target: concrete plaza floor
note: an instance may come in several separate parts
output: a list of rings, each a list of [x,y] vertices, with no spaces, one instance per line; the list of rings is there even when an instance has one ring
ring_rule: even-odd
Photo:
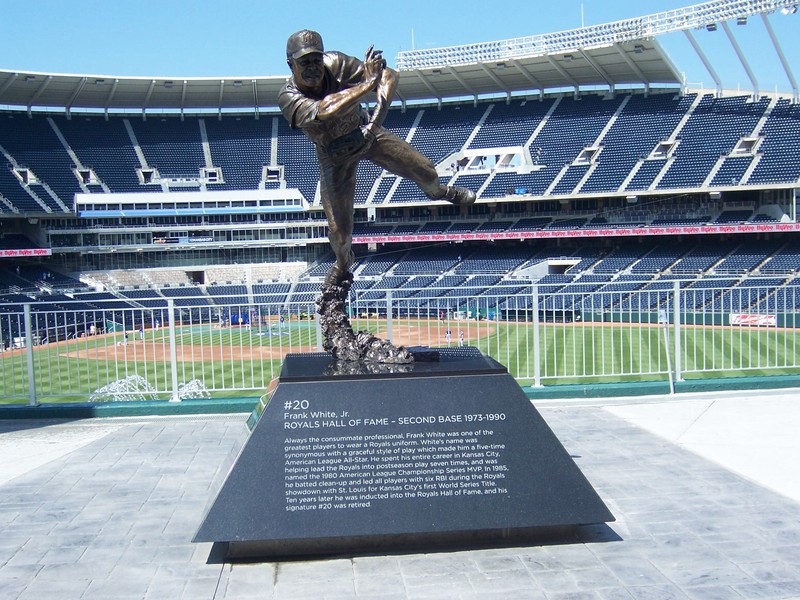
[[[221,564],[208,561],[212,545],[190,543],[210,496],[209,485],[242,434],[246,415],[101,419],[74,421],[0,421],[0,598],[5,600],[136,599],[316,599],[373,598],[490,599],[543,598],[549,600],[800,598],[800,390],[537,402],[537,408],[616,517],[616,523],[580,528],[578,539],[565,543],[355,556],[277,562]]]

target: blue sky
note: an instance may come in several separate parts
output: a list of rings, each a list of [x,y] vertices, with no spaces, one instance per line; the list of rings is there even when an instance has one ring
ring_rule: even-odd
[[[33,0],[26,4],[1,0],[3,45],[0,69],[98,75],[177,77],[243,77],[288,74],[284,56],[286,36],[301,28],[318,29],[325,39],[326,47],[360,56],[371,43],[382,49],[391,66],[400,50],[427,48],[503,39],[577,28],[583,23],[593,25],[688,6],[693,2],[674,0],[576,0],[511,2],[406,0],[402,2],[363,3],[309,0],[303,3],[244,0],[197,0],[192,3],[172,0]],[[732,25],[736,38],[750,61],[762,91],[789,91],[791,87],[772,48],[760,16],[744,27]],[[750,89],[749,80],[721,27],[717,32],[697,31],[695,36],[712,61],[726,89]],[[682,32],[658,38],[692,87],[713,88],[712,79],[697,57]],[[800,12],[794,15],[772,14],[771,21],[796,77],[800,77]]]

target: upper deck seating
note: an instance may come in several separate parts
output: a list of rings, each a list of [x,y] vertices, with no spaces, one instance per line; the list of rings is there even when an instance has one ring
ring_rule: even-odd
[[[224,183],[208,186],[214,190],[250,190],[257,189],[262,177],[263,166],[271,164],[270,152],[272,133],[272,120],[240,116],[224,116],[220,119],[213,118],[203,119],[207,134],[212,166],[221,168]]]
[[[485,112],[488,105],[482,104],[476,106],[470,105],[444,106],[440,109],[432,108],[425,108],[411,139],[411,144],[436,164],[444,160],[448,155],[461,149]]]
[[[182,120],[178,117],[162,117],[145,120],[133,119],[128,120],[149,167],[157,168],[161,177],[199,177],[201,169],[207,166],[203,154],[202,140],[197,119]]]
[[[491,111],[478,132],[470,142],[469,149],[485,149],[524,146],[538,125],[553,105],[554,99],[539,101],[530,100],[514,101],[507,104],[498,102],[494,103]]]
[[[281,118],[278,121],[278,152],[277,163],[284,166],[284,177],[288,188],[297,188],[309,203],[314,202],[319,176],[319,168],[315,152],[314,146],[302,131],[291,129],[285,119]]]
[[[602,139],[602,149],[597,158],[597,166],[580,189],[582,193],[614,192],[619,190],[623,182],[640,159],[649,155],[659,142],[670,137],[676,126],[696,96],[692,94],[681,97],[670,93],[647,96],[631,95],[629,100],[610,129]],[[640,183],[645,180],[644,173]]]
[[[770,114],[763,128],[759,133],[763,136],[763,140],[757,151],[761,154],[761,158],[747,181],[748,184],[766,184],[791,182],[800,179],[800,156],[797,151],[800,146],[800,104],[786,99],[779,99]]]
[[[142,166],[126,129],[124,119],[116,117],[106,119],[101,116],[80,115],[69,119],[65,117],[54,117],[55,123],[85,168],[91,169],[110,191],[115,193],[134,192],[161,192],[160,186],[145,186],[141,184],[136,169]],[[90,188],[91,192],[98,191]]]
[[[74,195],[81,191],[77,177],[72,170],[73,162],[46,117],[29,118],[26,114],[16,113],[0,118],[0,143],[21,168],[29,168],[35,177],[29,185],[38,197],[49,208],[48,212],[63,213],[72,209]],[[67,210],[61,207],[49,194],[44,185],[48,187],[61,201]]]
[[[732,156],[725,159],[717,172],[716,172],[709,185],[713,187],[738,185],[742,180],[747,170],[753,161],[755,157],[749,156]]]
[[[681,140],[675,151],[674,160],[657,186],[658,189],[681,189],[701,186],[720,156],[731,152],[741,137],[750,135],[769,104],[767,99],[763,98],[756,102],[750,102],[749,96],[726,97],[718,98],[711,94],[704,96],[680,132]]]
[[[585,148],[593,144],[601,131],[618,108],[622,97],[606,100],[597,95],[587,95],[576,101],[562,100],[558,105],[531,143],[530,150],[538,169],[528,174],[519,174],[507,172],[498,172],[483,191],[482,196],[486,198],[503,196],[520,189],[537,196],[544,193],[565,164],[571,164]]]

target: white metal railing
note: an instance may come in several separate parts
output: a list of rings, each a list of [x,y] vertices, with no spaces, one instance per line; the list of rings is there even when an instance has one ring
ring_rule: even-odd
[[[649,38],[676,31],[686,30],[710,24],[796,6],[798,0],[716,0],[709,2],[630,19],[565,31],[495,41],[438,48],[424,49],[398,52],[397,67],[401,70],[406,70],[485,62],[562,53],[576,50],[602,47]]]
[[[740,284],[736,287],[694,287],[675,281],[669,289],[579,293],[543,293],[537,285],[517,285],[516,292],[436,289],[363,290],[351,295],[349,306],[353,325],[407,346],[474,346],[502,363],[524,385],[536,386],[569,383],[593,383],[777,374],[800,374],[800,286]],[[0,402],[95,401],[138,399],[182,400],[190,388],[210,395],[261,394],[278,375],[285,354],[319,351],[321,343],[313,301],[277,304],[251,304],[242,299],[160,299],[138,301],[137,307],[121,302],[49,306],[42,304],[0,305]]]

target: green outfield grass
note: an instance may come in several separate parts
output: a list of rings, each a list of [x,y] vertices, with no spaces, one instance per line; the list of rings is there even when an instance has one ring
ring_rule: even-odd
[[[676,361],[672,353],[668,362],[664,327],[634,324],[546,324],[539,324],[539,380],[543,385],[604,383],[666,380]],[[223,328],[204,324],[176,328],[175,345],[194,356],[176,355],[177,381],[201,380],[214,397],[250,395],[260,396],[278,374],[284,355],[291,352],[305,352],[317,345],[314,321],[291,321],[282,329],[276,324],[246,328]],[[168,400],[173,381],[168,329],[146,331],[143,339],[131,332],[125,345],[123,332],[35,347],[32,359],[36,394],[40,402],[87,401],[92,392],[110,383],[133,375],[141,376],[157,390],[159,398]],[[681,340],[680,366],[685,379],[800,374],[800,334],[794,329],[683,326]],[[465,330],[468,343],[498,360],[523,384],[534,382],[534,327],[531,323],[395,321],[395,335],[413,331],[422,345],[443,346],[445,329],[452,329],[451,345],[457,345],[457,330]],[[0,403],[23,403],[28,401],[28,358],[23,350],[0,354]],[[385,335],[385,320],[354,320],[354,327]]]

